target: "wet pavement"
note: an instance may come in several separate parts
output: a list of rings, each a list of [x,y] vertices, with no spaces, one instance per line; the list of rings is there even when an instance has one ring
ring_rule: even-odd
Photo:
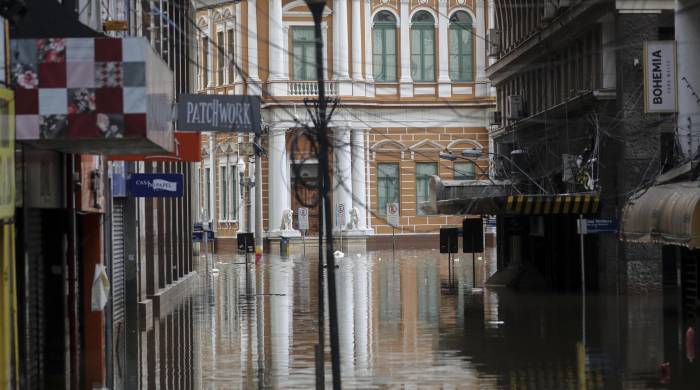
[[[351,254],[338,261],[337,282],[343,388],[535,389],[576,389],[584,376],[587,389],[635,389],[659,387],[659,365],[663,358],[662,301],[660,297],[636,297],[623,300],[606,296],[588,296],[584,326],[581,295],[546,293],[535,294],[496,289],[481,289],[484,280],[496,270],[492,251],[476,261],[477,273],[473,274],[471,255],[459,255],[455,265],[455,281],[450,284],[446,256],[427,250]],[[273,388],[313,388],[315,383],[314,350],[317,341],[317,259],[299,255],[287,257],[271,256],[263,258],[257,266],[243,264],[243,257],[215,258],[212,266],[218,271],[208,271],[203,265],[185,306],[193,324],[192,341],[193,354],[181,363],[190,369],[185,374],[171,373],[202,389]],[[326,338],[326,384],[331,385],[329,343]]]

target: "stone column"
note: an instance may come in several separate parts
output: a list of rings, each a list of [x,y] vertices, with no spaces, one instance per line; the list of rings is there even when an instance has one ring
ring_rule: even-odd
[[[283,59],[285,55],[284,48],[284,35],[282,17],[282,4],[281,0],[270,0],[269,5],[269,76],[268,80],[269,84],[269,93],[273,96],[281,96],[286,95],[286,83],[280,82],[285,80],[283,69]]]
[[[351,177],[352,173],[351,160],[351,144],[350,129],[346,127],[333,128],[333,168],[333,210],[329,211],[333,213],[333,227],[334,231],[347,231],[347,225],[350,220],[349,215],[349,211],[353,204],[352,183]],[[341,203],[344,207],[345,225],[340,227],[337,212]]]
[[[698,111],[700,107],[700,69],[698,65],[700,61],[700,45],[697,40],[700,35],[700,8],[694,0],[676,0],[675,27],[675,34],[677,45],[678,119],[677,119],[680,147],[684,156],[689,157],[693,156],[698,149],[700,141],[700,122],[698,118]]]
[[[476,16],[474,21],[476,30],[476,34],[473,35],[476,63],[476,88],[475,92],[477,97],[488,96],[489,92],[485,71],[486,63],[486,57],[485,40],[482,38],[486,36],[485,28],[484,11],[484,0],[476,0]]]
[[[353,90],[353,96],[364,96],[364,81],[362,73],[362,41],[361,36],[362,32],[361,15],[361,0],[352,0],[352,68]]]
[[[410,23],[409,16],[409,0],[400,0],[400,48],[401,52],[400,67],[401,72],[400,81],[400,97],[413,97],[413,88],[411,75],[410,71],[411,67],[410,62],[410,31],[409,27]]]
[[[359,128],[352,130],[352,183],[353,205],[358,211],[358,228],[361,230],[367,230],[367,210],[366,187],[366,169],[365,146],[365,141],[367,129]]]
[[[373,69],[372,42],[372,36],[371,25],[372,27],[371,13],[370,0],[364,0],[364,24],[365,42],[364,40],[365,48],[365,66],[366,96],[371,97],[375,96],[374,88]]]
[[[352,95],[352,82],[349,73],[348,53],[349,51],[348,23],[347,10],[347,0],[334,0],[333,7],[333,22],[334,44],[337,43],[337,49],[334,51],[336,68],[334,72],[338,81],[338,93],[345,96]]]
[[[256,4],[257,0],[248,0],[247,9],[247,19],[248,23],[247,27],[248,51],[248,83],[247,90],[249,95],[261,95],[260,80],[258,70],[258,49],[257,16],[257,8]]]
[[[285,137],[286,133],[286,128],[270,128],[269,132],[268,169],[268,187],[269,191],[268,212],[268,225],[270,235],[275,236],[281,234],[281,224],[283,211],[291,207],[291,196]]]
[[[439,97],[451,97],[451,82],[449,77],[448,42],[448,30],[449,24],[447,12],[447,0],[439,0],[438,31],[438,49],[439,53],[438,62],[438,75]]]

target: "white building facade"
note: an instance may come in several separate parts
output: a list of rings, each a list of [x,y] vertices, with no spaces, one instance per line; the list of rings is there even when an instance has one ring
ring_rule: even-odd
[[[488,61],[484,36],[493,23],[493,5],[487,0],[328,0],[322,23],[327,95],[340,99],[329,125],[332,136],[332,169],[334,229],[350,235],[384,234],[392,232],[385,220],[386,203],[400,203],[401,224],[396,233],[413,234],[435,234],[441,226],[461,223],[461,218],[424,214],[417,206],[427,194],[427,180],[433,173],[447,179],[487,180],[489,150],[488,119],[496,101],[484,74]],[[304,100],[317,95],[313,21],[304,1],[250,0],[239,3],[213,2],[197,11],[198,87],[201,93],[262,95],[264,131],[263,143],[268,155],[263,161],[263,191],[264,227],[269,237],[294,234],[283,223],[288,211],[313,203],[317,193],[303,184],[316,183],[318,172],[312,146],[300,134],[305,126],[313,127]],[[250,228],[244,215],[255,199],[246,196],[246,183],[252,174],[246,154],[248,135],[205,135],[199,185],[202,215],[216,224],[222,238]],[[458,153],[466,149],[483,149],[483,160],[447,162],[438,158],[439,151]],[[220,159],[235,161],[238,174],[221,179],[221,173],[205,167],[218,167]],[[217,217],[232,208],[239,210],[237,219]],[[309,209],[311,220],[318,216],[318,207]],[[222,184],[239,190],[221,191]],[[222,204],[220,196],[229,197]]]

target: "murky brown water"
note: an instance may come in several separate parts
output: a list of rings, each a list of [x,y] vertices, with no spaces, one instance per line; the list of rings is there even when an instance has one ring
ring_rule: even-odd
[[[456,283],[449,287],[446,257],[434,251],[397,251],[350,255],[338,261],[337,280],[343,388],[514,389],[576,389],[583,374],[579,369],[584,363],[587,389],[653,388],[658,381],[658,365],[662,362],[663,346],[661,298],[641,297],[622,301],[614,297],[588,296],[585,332],[586,355],[577,354],[577,346],[584,338],[581,299],[578,295],[528,294],[504,290],[472,289],[472,257],[459,256],[455,265]],[[194,323],[194,387],[205,389],[267,388],[313,388],[315,381],[314,348],[317,343],[317,260],[298,255],[285,258],[271,255],[246,271],[241,258],[219,258],[213,263],[218,272],[207,274],[203,268],[192,300]],[[487,252],[485,259],[477,260],[476,286],[481,286],[484,279],[496,270]],[[330,389],[330,353],[326,350],[326,381]]]

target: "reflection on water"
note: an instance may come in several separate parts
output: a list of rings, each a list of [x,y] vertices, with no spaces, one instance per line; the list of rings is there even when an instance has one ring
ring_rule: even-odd
[[[574,295],[540,295],[489,289],[473,289],[473,277],[478,288],[495,269],[488,252],[485,259],[476,259],[477,271],[474,276],[471,257],[461,257],[455,264],[456,282],[449,284],[446,257],[434,251],[399,251],[394,258],[390,251],[348,256],[340,261],[336,271],[343,386],[347,388],[389,388],[400,387],[486,389],[578,389],[578,382],[585,378],[588,389],[647,388],[656,383],[658,365],[663,355],[662,333],[653,329],[661,317],[661,300],[648,298],[642,302],[630,302],[625,318],[632,318],[635,324],[620,320],[622,302],[614,297],[588,297],[585,329],[582,323],[581,298]],[[245,266],[240,258],[217,259],[219,272],[208,275],[203,269],[192,297],[195,329],[195,388],[211,389],[252,388],[312,388],[315,382],[314,349],[317,342],[317,259],[311,258],[269,256],[256,265]],[[586,354],[577,354],[577,345],[586,331]],[[326,350],[327,381],[330,387],[330,352]]]

